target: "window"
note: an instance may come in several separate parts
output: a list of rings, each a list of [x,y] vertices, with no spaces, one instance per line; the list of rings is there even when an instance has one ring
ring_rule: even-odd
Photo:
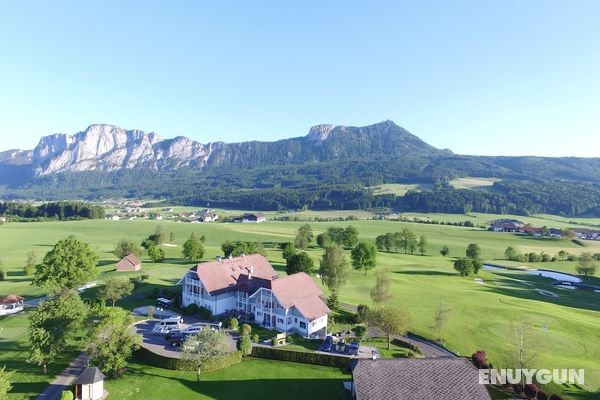
[[[285,321],[281,318],[277,318],[277,323],[283,324],[284,322]]]
[[[294,318],[296,324],[298,321],[298,319],[296,318]]]
[[[306,329],[306,323],[301,321],[299,324],[300,328],[302,329]]]

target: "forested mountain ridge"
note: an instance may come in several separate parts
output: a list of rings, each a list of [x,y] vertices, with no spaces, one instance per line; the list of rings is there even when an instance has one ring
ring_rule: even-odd
[[[548,212],[567,215],[594,214],[600,209],[600,158],[475,156],[457,155],[448,150],[436,149],[389,120],[364,127],[317,125],[305,136],[271,142],[213,143],[204,144],[182,137],[164,139],[157,134],[126,130],[110,125],[94,125],[75,135],[52,135],[43,138],[33,151],[8,151],[0,154],[0,197],[10,199],[24,198],[49,199],[128,197],[166,198],[182,204],[207,204],[240,207],[249,209],[314,208],[359,208],[388,207],[400,210],[455,212],[468,211],[526,213]],[[501,179],[488,191],[454,189],[449,183],[453,179],[468,176],[496,178]],[[426,185],[405,195],[378,194],[370,188],[385,183],[421,183]]]

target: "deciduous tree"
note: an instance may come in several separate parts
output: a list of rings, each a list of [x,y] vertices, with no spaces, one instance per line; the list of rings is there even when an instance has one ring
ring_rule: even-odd
[[[141,255],[141,250],[137,243],[130,239],[126,238],[121,238],[113,251],[113,253],[117,258],[121,259],[129,254],[133,254],[138,257]]]
[[[298,231],[295,240],[295,247],[302,249],[307,249],[313,238],[313,234],[311,226],[308,224],[304,224],[298,228]]]
[[[29,331],[29,349],[30,353],[27,362],[42,366],[44,373],[47,373],[47,365],[55,361],[58,356],[64,351],[69,340],[76,335],[87,313],[87,308],[75,290],[64,290],[53,295],[47,300],[41,302],[38,307],[30,312],[29,319],[30,324]]]
[[[47,288],[53,291],[57,291],[76,288],[95,278],[98,273],[96,265],[97,257],[87,244],[78,240],[74,236],[71,236],[56,243],[52,250],[46,254],[41,264],[37,266],[33,279],[33,283],[37,286]]]
[[[323,284],[328,287],[332,295],[337,293],[342,285],[343,286],[346,282],[350,273],[348,261],[341,248],[339,247],[327,247],[321,259],[319,272]]]
[[[378,327],[387,335],[388,349],[389,351],[392,338],[396,336],[402,336],[408,331],[410,324],[410,317],[408,313],[396,307],[385,307],[371,313],[370,324]]]
[[[366,276],[369,270],[375,268],[376,264],[377,251],[376,246],[369,242],[360,242],[352,249],[351,253],[352,267],[357,271],[363,270]]]
[[[88,335],[86,350],[91,358],[91,362],[102,370],[109,377],[118,377],[124,372],[127,365],[127,361],[132,355],[135,350],[139,347],[140,337],[129,329],[134,320],[129,312],[118,307],[112,308],[101,308],[98,315],[98,321],[93,325]]]
[[[197,371],[197,380],[199,381],[202,368],[208,363],[217,359],[225,355],[229,349],[227,336],[221,332],[208,329],[202,329],[198,334],[189,336],[182,345],[182,358],[192,365]]]
[[[450,254],[450,250],[448,246],[446,245],[444,245],[440,251],[440,254],[445,257],[449,255]]]
[[[105,281],[105,285],[100,289],[99,294],[100,298],[106,301],[111,301],[113,307],[115,306],[115,302],[127,296],[131,295],[134,289],[134,283],[130,280],[123,280],[114,278],[110,278]]]
[[[27,276],[31,276],[34,275],[37,262],[37,258],[35,253],[32,249],[26,253],[26,263],[24,269],[25,272]]]
[[[422,257],[425,254],[427,245],[427,240],[425,236],[423,235],[421,235],[417,244],[417,246]]]
[[[378,271],[376,278],[376,283],[370,292],[370,296],[373,302],[381,307],[391,298],[390,282],[389,273],[386,271]]]
[[[201,259],[204,255],[205,250],[202,241],[196,237],[194,233],[191,233],[190,237],[186,241],[183,245],[182,249],[182,253],[183,257],[191,261],[193,260],[197,260]]]
[[[479,245],[472,243],[470,244],[469,244],[466,250],[466,255],[468,258],[475,259],[479,259],[481,256],[481,250],[479,246]]]
[[[152,261],[152,262],[156,263],[160,263],[164,261],[165,257],[165,253],[163,249],[162,249],[157,246],[151,246],[148,250],[148,254]]]
[[[312,259],[307,252],[299,252],[287,258],[286,263],[286,273],[289,275],[300,272],[304,272],[310,275],[314,269],[314,263]]]
[[[578,264],[576,268],[578,274],[588,277],[595,275],[597,268],[597,264],[593,256],[588,252],[582,254],[579,258]]]
[[[473,260],[469,258],[463,257],[457,259],[454,263],[454,269],[459,272],[460,276],[468,276],[473,274]]]

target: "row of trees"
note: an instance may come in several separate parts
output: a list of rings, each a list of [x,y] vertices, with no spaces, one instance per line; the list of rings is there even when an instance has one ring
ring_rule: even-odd
[[[408,228],[404,228],[402,231],[393,233],[387,233],[376,237],[375,244],[378,250],[390,252],[393,250],[396,252],[402,251],[406,254],[413,254],[418,250],[421,255],[425,255],[427,244],[427,238],[422,234],[418,239],[414,232]]]
[[[22,219],[56,219],[60,220],[83,219],[103,219],[105,216],[104,207],[93,205],[88,203],[69,201],[63,201],[61,202],[53,202],[34,205],[28,203],[14,202],[0,202],[0,215]]]
[[[585,252],[578,256],[570,254],[562,249],[556,256],[552,256],[549,254],[544,252],[540,253],[531,252],[523,254],[517,249],[511,246],[505,250],[505,259],[512,261],[525,262],[539,262],[562,261],[578,261],[576,268],[577,273],[587,277],[594,276],[596,273],[598,263],[596,262],[600,260],[600,253],[593,254],[589,252]]]

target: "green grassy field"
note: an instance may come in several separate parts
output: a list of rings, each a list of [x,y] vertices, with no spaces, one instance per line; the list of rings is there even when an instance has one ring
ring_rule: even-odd
[[[371,187],[368,189],[372,189],[374,194],[378,195],[387,194],[394,194],[398,196],[402,196],[406,194],[410,190],[415,190],[430,189],[434,186],[430,184],[423,184],[419,183],[411,184],[410,183],[402,184],[388,183]]]
[[[449,182],[450,185],[457,189],[465,189],[488,190],[492,190],[494,182],[499,181],[499,179],[490,178],[468,177],[458,178],[454,179]]]
[[[552,287],[548,280],[534,276],[508,272],[480,274],[485,284],[477,283],[471,278],[459,278],[452,268],[452,257],[462,255],[468,243],[479,243],[485,260],[508,265],[502,258],[506,246],[514,246],[524,251],[544,251],[553,254],[563,249],[575,254],[585,251],[600,252],[600,242],[588,242],[585,248],[566,240],[540,240],[470,228],[386,221],[361,220],[350,222],[359,229],[361,239],[372,241],[377,235],[409,227],[418,235],[424,234],[428,239],[428,253],[424,256],[379,252],[377,268],[390,270],[393,286],[392,303],[409,311],[413,321],[412,331],[433,339],[432,325],[435,307],[443,296],[452,311],[444,337],[449,348],[461,354],[469,354],[478,349],[484,349],[495,366],[511,367],[512,335],[511,324],[526,323],[535,339],[535,366],[543,368],[586,368],[586,383],[596,391],[600,386],[600,294],[581,291],[562,290]],[[3,244],[2,260],[8,273],[7,280],[0,283],[0,294],[15,293],[28,297],[40,295],[42,291],[30,285],[29,280],[22,272],[26,251],[34,249],[40,260],[56,241],[72,234],[89,243],[100,256],[100,281],[113,274],[116,258],[110,253],[118,239],[124,236],[140,241],[154,231],[157,221],[103,221],[88,221],[28,223],[8,223],[0,226],[0,239]],[[190,224],[161,221],[164,232],[175,232],[174,247],[164,247],[168,258],[164,264],[153,264],[144,259],[144,268],[150,273],[149,286],[170,289],[192,264],[179,259],[181,245],[192,231],[207,238],[206,260],[220,254],[220,244],[226,240],[261,240],[265,243],[291,240],[301,223],[287,222],[270,222],[262,224]],[[22,350],[16,353],[1,353],[0,365],[11,359],[23,378],[37,389],[50,380],[51,376],[44,376],[31,366],[24,364],[26,319],[21,316],[0,319],[0,343],[7,349],[13,346]],[[341,300],[353,304],[370,303],[369,293],[376,276],[353,272],[348,283],[341,289]],[[284,268],[280,251],[266,246],[268,258],[283,275]],[[545,268],[574,272],[575,263],[555,262],[536,265]],[[348,226],[348,222],[311,223],[315,234],[323,231],[329,226]],[[594,398],[575,388],[558,388],[572,398]],[[309,253],[317,262],[323,252],[320,248],[310,248]],[[451,253],[447,259],[438,254],[443,244],[449,246]],[[549,297],[536,292],[536,288],[556,292],[560,297]],[[496,217],[477,213],[476,217],[454,216],[462,220],[469,218],[492,219]],[[150,302],[144,298],[123,305],[131,306]],[[21,334],[8,336],[1,329],[9,328]],[[17,387],[17,394],[35,390]],[[121,390],[129,390],[134,386],[123,384]],[[175,372],[167,371],[161,379]],[[125,380],[113,383],[118,387]],[[145,379],[155,379],[150,373]],[[144,379],[138,374],[136,379]]]
[[[343,400],[348,399],[348,393],[343,387],[343,382],[350,380],[350,376],[335,368],[323,367],[304,364],[255,359],[250,359],[226,369],[201,374],[201,381],[197,382],[195,373],[162,369],[132,362],[129,371],[122,379],[105,382],[105,387],[110,393],[110,399],[136,399],[159,400],[173,398],[214,399],[218,400],[233,399],[262,400],[280,399],[282,395],[288,400],[320,399]]]

